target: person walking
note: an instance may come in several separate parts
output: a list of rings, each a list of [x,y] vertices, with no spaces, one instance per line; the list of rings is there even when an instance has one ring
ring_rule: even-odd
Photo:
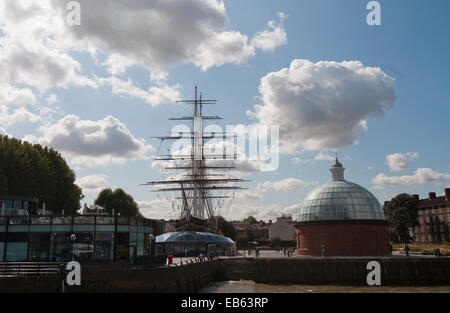
[[[405,243],[405,250],[406,256],[409,256],[409,250],[410,250],[409,246]]]
[[[286,255],[286,248],[283,248],[283,251],[285,257]]]
[[[321,256],[324,257],[326,256],[326,248],[324,244],[322,244],[321,247]]]

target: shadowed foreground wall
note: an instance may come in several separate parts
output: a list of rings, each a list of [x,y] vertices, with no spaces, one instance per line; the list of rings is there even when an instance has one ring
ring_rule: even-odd
[[[333,284],[366,286],[366,278],[369,271],[366,268],[368,261],[378,261],[381,265],[381,285],[406,285],[410,286],[421,285],[450,285],[450,258],[378,258],[372,258],[317,258],[255,259],[251,258],[225,259],[187,265],[179,267],[144,269],[82,269],[82,286],[67,288],[69,292],[195,292],[212,282],[245,279],[260,283],[293,284]],[[0,278],[0,292],[59,292],[61,283],[57,279],[19,278]]]

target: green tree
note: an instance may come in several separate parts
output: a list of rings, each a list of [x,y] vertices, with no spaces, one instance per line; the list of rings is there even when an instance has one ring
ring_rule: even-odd
[[[417,210],[418,200],[412,196],[406,193],[402,193],[393,198],[389,201],[385,203],[384,208],[385,215],[387,220],[390,227],[391,237],[392,240],[398,242],[409,242],[412,238],[409,233],[409,228],[413,228],[419,225],[417,220],[418,216]]]
[[[42,207],[42,203],[46,202],[46,208],[54,213],[59,213],[63,210],[68,214],[76,212],[79,208],[79,202],[84,197],[80,188],[75,183],[76,177],[73,171],[69,167],[64,159],[57,151],[43,147],[38,144],[33,145],[27,142],[5,136],[0,136],[0,194],[5,195],[14,195],[35,197],[39,199],[38,207]]]
[[[217,216],[216,221],[217,219],[218,231],[219,232],[220,232],[225,236],[230,238],[234,240],[235,238],[236,232],[233,223],[229,221],[227,221],[221,216]]]
[[[248,217],[243,220],[245,223],[249,223],[249,224],[253,225],[259,222],[252,216],[250,216]]]
[[[235,238],[236,244],[239,247],[244,247],[248,245],[248,237],[247,233],[243,232],[239,232],[236,236]]]
[[[142,216],[140,212],[137,204],[134,200],[132,196],[128,194],[122,189],[118,188],[113,191],[109,188],[102,190],[99,194],[97,198],[94,202],[97,205],[104,206],[107,212],[112,213],[113,208],[116,213],[120,213],[120,215],[131,216]]]

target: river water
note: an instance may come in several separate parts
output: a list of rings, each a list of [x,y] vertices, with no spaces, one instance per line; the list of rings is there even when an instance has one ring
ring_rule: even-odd
[[[201,293],[371,293],[375,292],[390,293],[450,293],[450,286],[440,286],[400,287],[381,286],[369,287],[346,286],[324,285],[279,285],[255,283],[254,281],[243,280],[239,281],[234,281],[216,282],[209,285],[199,291]]]

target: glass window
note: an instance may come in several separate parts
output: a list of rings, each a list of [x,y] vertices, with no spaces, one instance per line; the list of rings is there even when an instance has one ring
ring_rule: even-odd
[[[95,260],[113,260],[114,238],[114,233],[112,232],[98,232],[96,233],[95,244]]]
[[[71,245],[70,238],[71,232],[62,233],[64,232],[53,232],[51,236],[50,259],[50,261],[66,261],[71,259]]]
[[[8,238],[6,256],[6,261],[26,261],[27,259],[28,237],[28,233],[9,233]]]
[[[119,260],[122,258],[125,260],[127,260],[129,256],[129,233],[125,232],[117,232],[116,235],[116,259]]]
[[[30,243],[29,254],[29,260],[37,262],[40,261],[49,261],[50,251],[50,233],[31,233],[29,243]]]
[[[3,262],[4,260],[4,247],[5,243],[4,242],[0,242],[0,262]]]
[[[94,233],[90,232],[75,232],[76,239],[74,243],[73,244],[73,252],[74,258],[75,260],[84,261],[92,261],[93,257],[94,241]]]

